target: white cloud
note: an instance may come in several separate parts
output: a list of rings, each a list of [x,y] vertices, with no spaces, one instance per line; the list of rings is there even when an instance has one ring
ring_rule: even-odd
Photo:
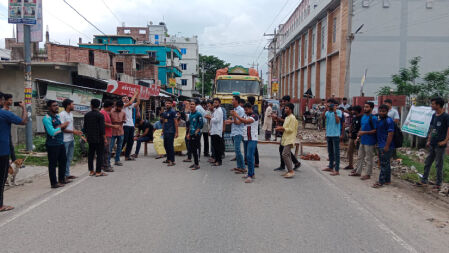
[[[233,64],[248,65],[256,60],[263,46],[267,45],[267,39],[262,36],[283,5],[288,1],[288,7],[283,10],[274,23],[273,27],[269,27],[269,33],[290,14],[301,0],[229,0],[225,1],[211,0],[126,0],[66,0],[106,34],[115,34],[117,26],[124,22],[130,26],[144,26],[150,21],[156,22],[165,21],[170,34],[180,34],[184,36],[198,35],[200,43],[200,53],[215,55]],[[50,33],[50,40],[66,44],[70,43],[74,46],[78,41],[78,37],[82,37],[84,42],[91,41],[94,34],[100,33],[90,25],[61,0],[53,0],[44,2],[44,30],[48,25]],[[12,25],[7,23],[7,1],[0,1],[0,47],[4,46],[4,38],[12,36]],[[266,73],[266,50],[259,59],[260,66]],[[110,12],[104,4],[104,1],[120,20],[120,23]]]

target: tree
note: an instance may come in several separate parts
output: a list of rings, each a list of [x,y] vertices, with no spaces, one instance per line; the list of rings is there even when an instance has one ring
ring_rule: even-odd
[[[211,56],[201,55],[200,53],[200,71],[199,76],[200,82],[197,82],[196,85],[197,90],[201,92],[202,90],[202,85],[201,81],[202,75],[202,65],[204,68],[204,94],[207,95],[211,95],[215,78],[216,72],[218,69],[225,68],[230,66],[230,64],[222,60],[215,56]]]
[[[392,83],[396,85],[396,95],[405,95],[409,97],[418,94],[420,89],[419,85],[416,84],[416,80],[420,77],[419,67],[419,63],[421,59],[420,57],[413,57],[409,62],[411,66],[408,68],[401,68],[398,74],[394,74],[392,77]]]
[[[449,68],[446,68],[448,69],[442,71],[430,72],[425,75],[423,79],[424,82],[420,85],[420,95],[429,98],[437,96],[445,98],[449,96]]]

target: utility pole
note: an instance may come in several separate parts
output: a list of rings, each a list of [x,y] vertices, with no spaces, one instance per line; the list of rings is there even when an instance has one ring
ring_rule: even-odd
[[[348,0],[348,18],[347,33],[348,33],[346,37],[346,56],[345,54],[346,60],[345,62],[346,66],[345,71],[344,92],[344,96],[347,97],[349,96],[350,76],[350,64],[351,50],[352,42],[354,38],[354,33],[352,33],[352,20],[354,15],[353,8],[353,0]]]
[[[25,81],[24,94],[25,101],[28,120],[26,127],[26,150],[30,153],[33,149],[33,143],[32,120],[31,116],[32,116],[32,85],[31,62],[31,38],[30,25],[24,24],[24,44],[25,66],[25,73],[24,77]]]
[[[202,76],[201,80],[202,86],[202,95],[203,99],[205,97],[204,94],[204,66],[202,62],[201,68],[201,72]]]
[[[264,32],[264,36],[273,36],[272,45],[274,45],[273,61],[271,65],[271,79],[273,79],[273,71],[276,75],[276,79],[278,80],[278,84],[279,86],[280,77],[280,73],[278,73],[278,67],[276,63],[277,53],[277,42],[278,34],[276,30],[275,28],[273,34],[265,34]],[[268,80],[270,82],[269,84],[271,88],[270,88],[271,93],[272,91],[272,87],[271,87],[272,83],[272,80]],[[276,94],[276,98],[278,96],[279,92],[278,90],[275,94]],[[275,97],[274,95],[273,97]]]

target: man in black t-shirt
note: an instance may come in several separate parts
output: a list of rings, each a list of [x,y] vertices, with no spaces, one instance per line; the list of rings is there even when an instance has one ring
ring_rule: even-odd
[[[147,120],[139,119],[139,118],[135,121],[137,122],[138,132],[137,136],[133,137],[135,138],[133,139],[137,141],[135,153],[132,157],[137,158],[140,150],[141,144],[142,142],[146,142],[153,141],[153,133],[154,128],[152,124]]]
[[[425,161],[424,174],[421,181],[418,185],[426,185],[428,180],[430,169],[434,161],[436,161],[436,185],[432,188],[438,191],[441,187],[443,178],[443,169],[444,155],[449,139],[449,114],[444,111],[444,100],[439,97],[431,99],[431,106],[435,113],[432,117],[430,125],[429,137],[428,138],[427,145],[430,149],[429,154]]]
[[[348,157],[348,166],[345,167],[344,170],[354,170],[353,165],[353,157],[356,145],[356,141],[358,137],[358,133],[361,127],[361,119],[363,115],[361,106],[355,106],[351,107],[352,120],[351,125],[349,129],[349,144],[347,153]]]

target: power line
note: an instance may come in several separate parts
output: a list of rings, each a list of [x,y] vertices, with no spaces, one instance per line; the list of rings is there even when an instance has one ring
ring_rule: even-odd
[[[53,14],[49,12],[48,12],[50,15],[58,20],[62,23],[69,27],[76,32],[82,35],[87,39],[90,39],[91,36],[89,36],[86,34],[78,30],[71,25],[67,23],[63,20],[59,18]]]
[[[103,3],[110,12],[119,23],[121,23],[120,19],[118,17],[107,4],[105,1],[106,0],[102,0]]]
[[[72,9],[87,22],[97,30],[104,35],[107,35],[102,31],[90,21],[77,10],[65,0],[61,0],[65,3]]]

